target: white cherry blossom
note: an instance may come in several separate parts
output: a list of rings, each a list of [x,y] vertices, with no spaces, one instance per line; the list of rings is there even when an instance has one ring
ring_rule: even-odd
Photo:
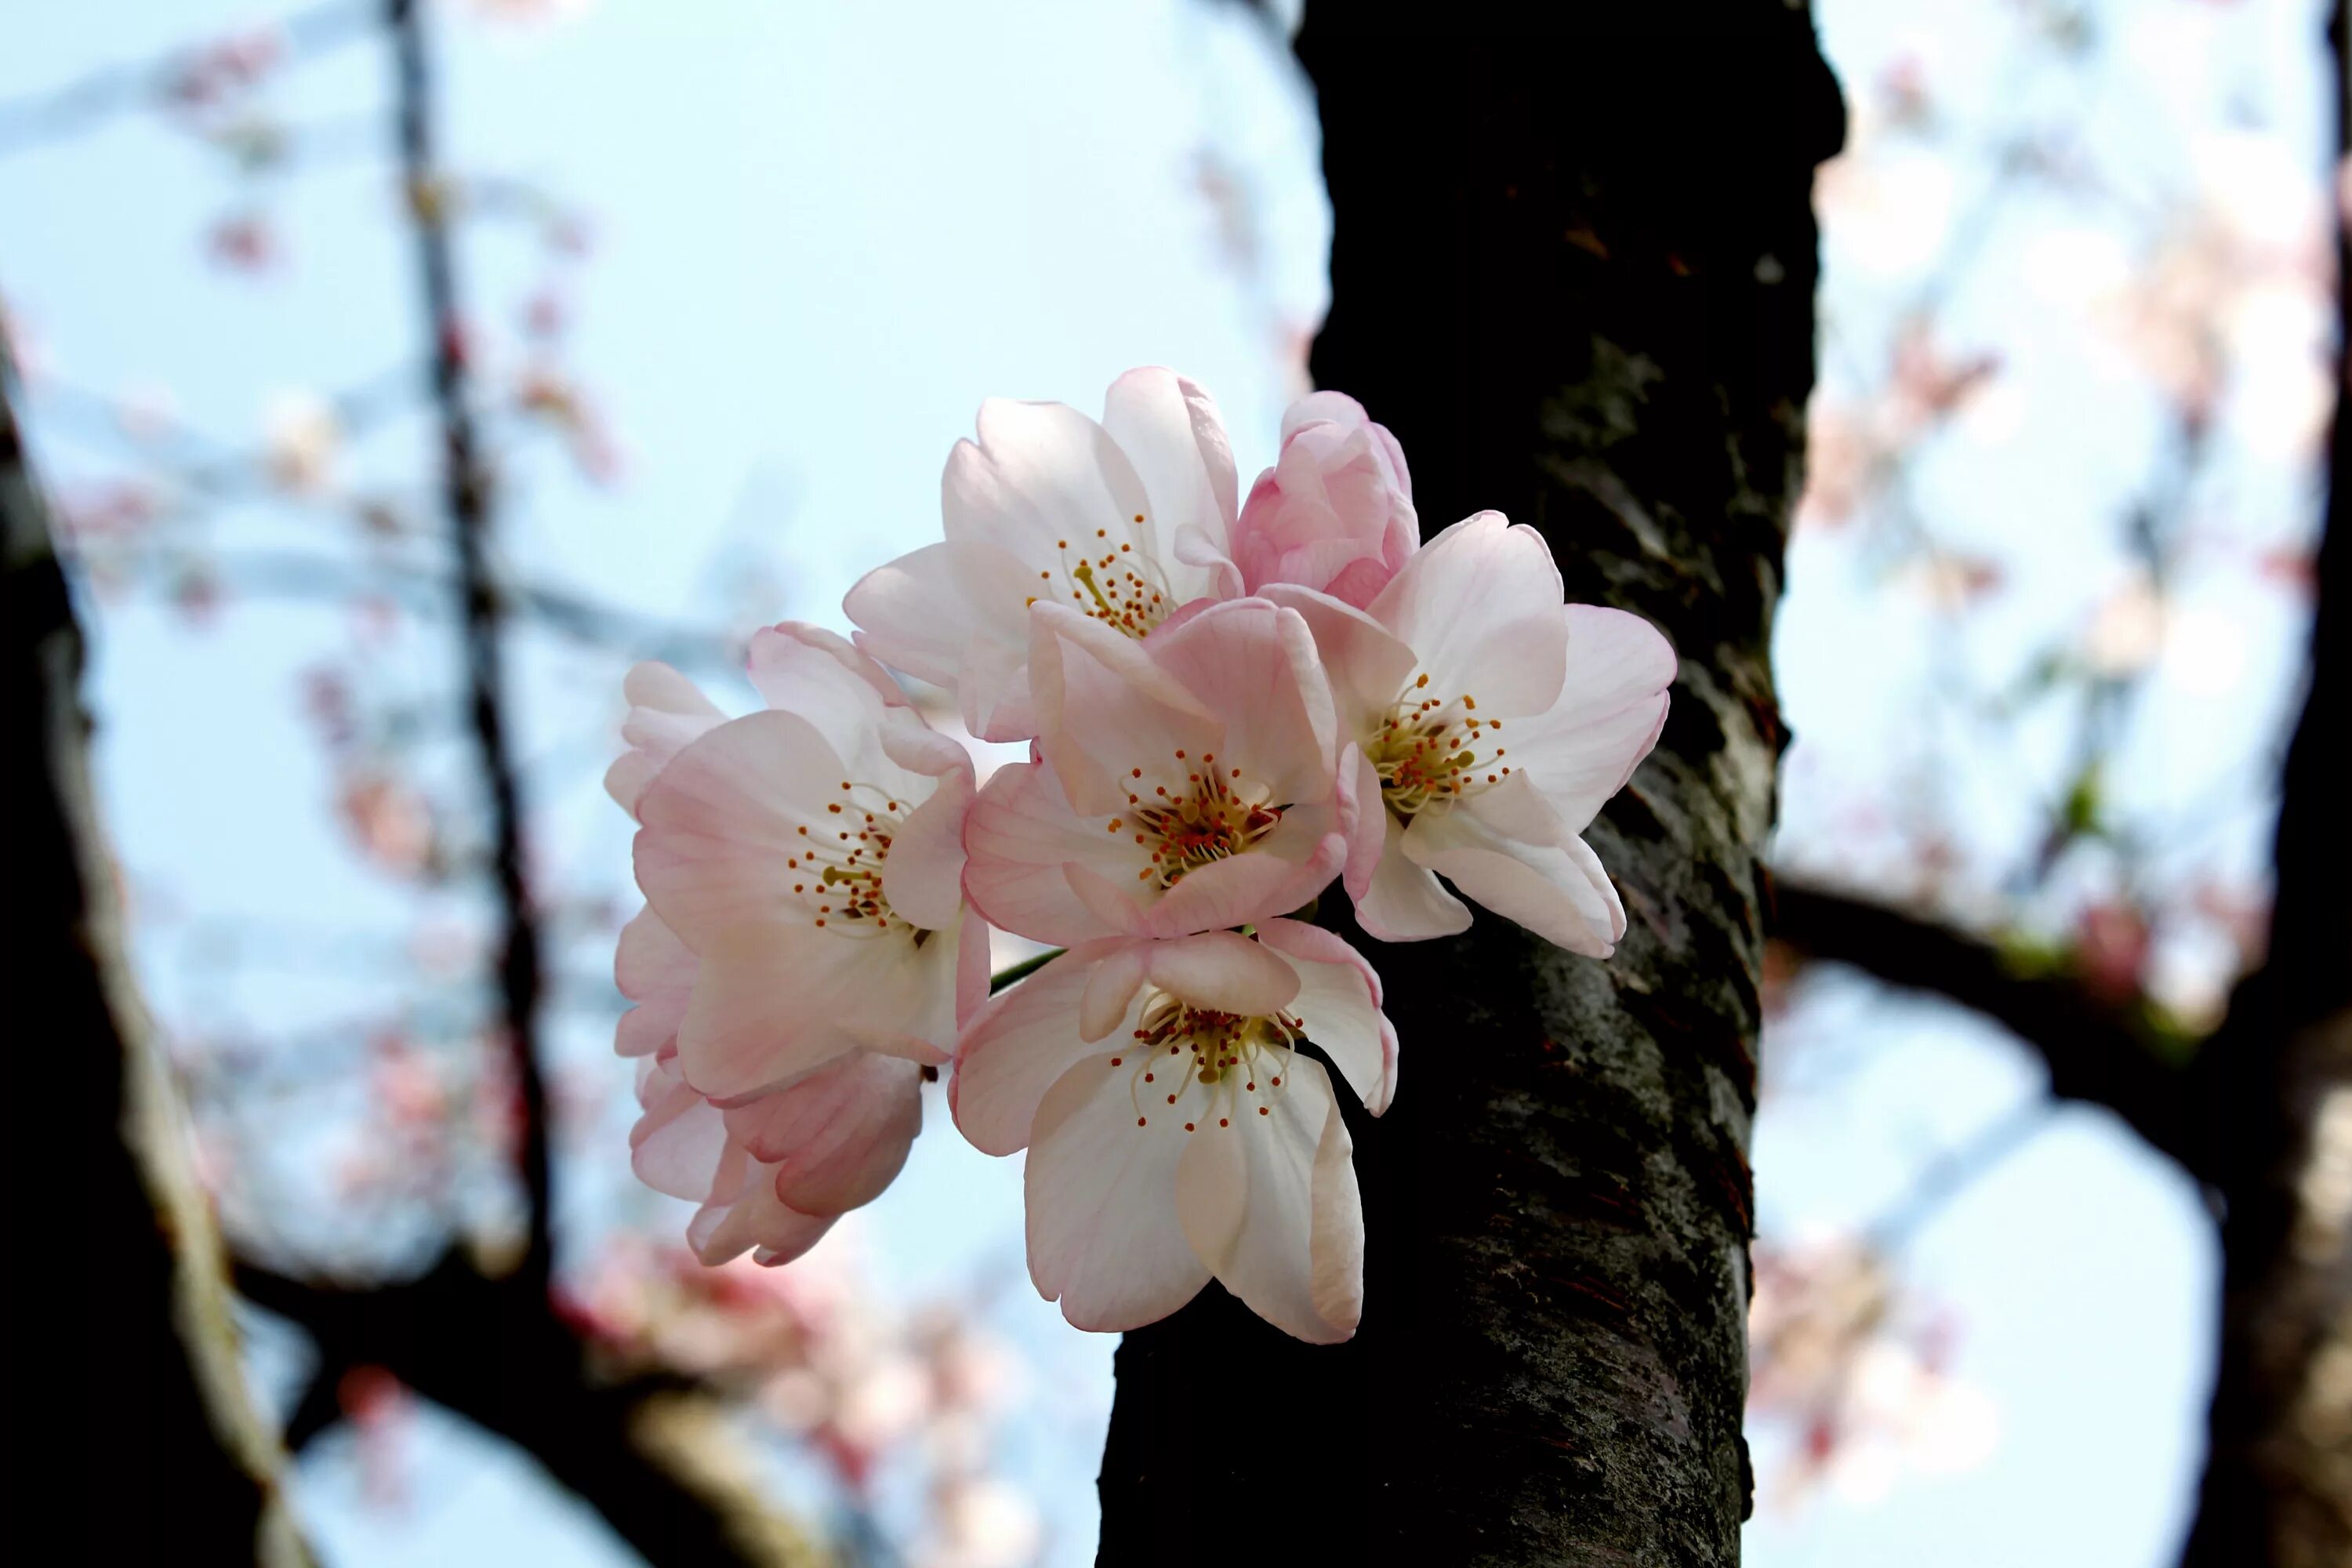
[[[860,646],[884,662],[957,692],[963,719],[974,736],[992,741],[1026,740],[1037,731],[1030,700],[1028,606],[1057,604],[1139,639],[1195,600],[1237,596],[1241,579],[1227,552],[1236,510],[1236,472],[1218,411],[1205,390],[1171,371],[1152,366],[1126,373],[1108,388],[1100,423],[1063,404],[989,399],[978,413],[978,442],[958,441],[942,477],[943,539],[868,573],[844,601]]]
[[[1560,579],[1540,534],[1488,511],[1453,525],[1413,554],[1365,609],[1297,585],[1267,585],[1263,595],[1297,612],[1311,625],[1335,698],[1343,748],[1339,787],[1351,843],[1344,879],[1365,931],[1386,941],[1449,935],[1469,925],[1469,910],[1437,881],[1440,874],[1475,900],[1575,952],[1605,958],[1624,931],[1624,909],[1600,860],[1580,837],[1607,799],[1622,787],[1662,731],[1677,660],[1664,637],[1640,617],[1609,608],[1563,604]]]
[[[963,1036],[950,1091],[958,1125],[978,1148],[1001,1155],[1026,1146],[1027,1247],[1034,1283],[1081,1329],[1131,1329],[1175,1311],[1213,1277],[1265,1319],[1302,1340],[1328,1343],[1351,1336],[1361,1310],[1362,1216],[1349,1141],[1328,1073],[1297,1047],[1311,1039],[1374,1115],[1386,1109],[1396,1085],[1397,1047],[1370,965],[1328,931],[1273,919],[1248,936],[1218,931],[1171,940],[1108,938],[1080,944],[986,1005]]]

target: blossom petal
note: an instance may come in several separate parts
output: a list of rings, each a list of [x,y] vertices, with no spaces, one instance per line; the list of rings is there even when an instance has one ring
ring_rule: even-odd
[[[1214,753],[1223,743],[1226,729],[1216,710],[1194,695],[1154,657],[1160,637],[1152,639],[1152,649],[1109,626],[1064,607],[1040,605],[1031,616],[1030,679],[1042,756],[1052,764],[1072,806],[1087,815],[1107,816],[1125,808],[1133,792],[1150,794],[1151,785],[1182,785],[1189,769],[1177,753]]]
[[[709,1267],[725,1263],[747,1250],[754,1250],[757,1261],[769,1267],[789,1262],[806,1253],[828,1232],[837,1216],[811,1216],[791,1208],[778,1196],[771,1168],[753,1164],[742,1193],[729,1202],[708,1203],[690,1221],[687,1237],[698,1260]]]
[[[795,715],[768,710],[719,725],[680,751],[638,802],[643,826],[635,840],[636,875],[648,901],[686,944],[698,952],[728,931],[775,921],[792,908],[787,859],[798,854],[798,828],[823,813],[824,802],[838,798],[844,765],[814,726]]]
[[[976,792],[968,773],[949,774],[903,821],[893,835],[883,865],[883,894],[894,913],[919,928],[933,931],[948,931],[962,910],[961,884],[966,858],[962,841],[964,819]]]
[[[1103,426],[1132,463],[1151,501],[1160,537],[1174,545],[1185,529],[1196,530],[1212,558],[1195,563],[1214,572],[1216,561],[1226,556],[1237,510],[1238,480],[1230,445],[1215,402],[1201,385],[1163,367],[1146,367],[1129,372],[1114,382],[1107,394]]]
[[[1095,972],[1108,956],[1132,948],[1125,939],[1108,939],[1077,945],[991,999],[973,1016],[959,1042],[949,1099],[960,1131],[983,1152],[1006,1155],[1028,1144],[1039,1104],[1054,1083],[1077,1061],[1104,1048],[1083,1038],[1079,1021],[1082,1003]],[[1128,1010],[1132,1013],[1134,993],[1129,993]]]
[[[604,784],[609,795],[634,816],[642,793],[677,752],[724,720],[724,716],[684,675],[666,664],[649,661],[634,666],[625,677],[623,689],[630,708],[623,721],[622,735],[630,747],[609,768]]]
[[[777,1195],[790,1207],[811,1215],[835,1215],[872,1201],[896,1178],[921,1126],[920,1068],[912,1062],[860,1052],[848,1055],[806,1074],[776,1092],[724,1112],[726,1128],[757,1160],[775,1165]]]
[[[1238,1127],[1201,1123],[1186,1139],[1176,1173],[1177,1208],[1184,1235],[1202,1263],[1258,1315],[1298,1339],[1321,1344],[1351,1338],[1360,1314],[1361,1220],[1347,1138],[1328,1077],[1318,1064],[1298,1057],[1288,1067],[1284,1089],[1267,1096],[1268,1117],[1237,1117]],[[1336,1163],[1320,1159],[1328,1140],[1339,1151]]]
[[[1370,606],[1370,615],[1412,649],[1442,700],[1474,695],[1482,714],[1510,718],[1543,711],[1558,699],[1566,669],[1566,631],[1559,614],[1563,592],[1559,575],[1540,533],[1490,511],[1479,513],[1445,530],[1413,554]]]
[[[1129,940],[1106,952],[1095,965],[1077,1005],[1076,1035],[1088,1045],[1097,1044],[1110,1036],[1131,1013],[1148,970],[1150,943]]]
[[[1301,826],[1294,840],[1310,847],[1305,859],[1294,860],[1276,847],[1276,839],[1290,824],[1289,818],[1251,851],[1212,862],[1188,873],[1144,911],[1135,934],[1171,937],[1234,927],[1288,913],[1304,906],[1335,879],[1347,858],[1347,841],[1336,829],[1336,812],[1326,806],[1313,813],[1294,812]]]
[[[629,1132],[632,1168],[640,1180],[655,1191],[700,1204],[710,1197],[730,1142],[721,1113],[688,1085],[672,1065],[648,1064],[642,1071],[637,1091],[643,1112]]]
[[[1440,885],[1435,876],[1408,857],[1404,847],[1407,830],[1385,807],[1381,814],[1384,826],[1384,845],[1363,890],[1354,893],[1357,920],[1368,934],[1386,942],[1421,941],[1452,935],[1468,929],[1473,919],[1468,909]]]
[[[1245,781],[1270,787],[1277,803],[1314,803],[1329,793],[1335,759],[1337,719],[1329,689],[1308,624],[1297,614],[1264,600],[1245,599],[1213,605],[1173,631],[1163,628],[1143,644],[1153,662],[1181,683],[1202,709],[1223,721],[1223,732],[1192,740],[1173,730],[1161,731],[1195,763],[1205,752],[1243,772]],[[1149,776],[1153,763],[1139,758]]]
[[[805,925],[769,924],[732,931],[704,951],[701,970],[678,1032],[679,1059],[687,1079],[701,1092],[721,1101],[758,1094],[871,1041],[887,1037],[907,1009],[910,992],[903,942],[885,936],[840,936]]]
[[[1563,607],[1568,632],[1568,677],[1559,700],[1547,711],[1509,726],[1508,758],[1550,803],[1567,833],[1581,833],[1610,797],[1622,788],[1662,731],[1677,662],[1671,646],[1658,630],[1639,616],[1609,608],[1575,605]]]
[[[960,1032],[987,1000],[992,977],[992,955],[989,923],[968,910],[959,921],[955,932],[957,956],[956,966],[955,1023]]]
[[[1297,976],[1297,994],[1286,1007],[1300,1019],[1307,1038],[1326,1053],[1371,1115],[1381,1115],[1391,1102],[1396,1086],[1399,1049],[1395,1031],[1382,1011],[1382,987],[1375,969],[1352,946],[1332,932],[1294,921],[1265,921],[1258,927],[1258,942],[1288,961]]]
[[[1073,1065],[1054,1083],[1038,1108],[1025,1173],[1028,1254],[1033,1280],[1045,1299],[1059,1300],[1066,1321],[1082,1329],[1112,1332],[1136,1328],[1171,1314],[1192,1299],[1211,1275],[1187,1239],[1177,1214],[1177,1170],[1189,1139],[1175,1115],[1139,1115],[1132,1094],[1133,1066],[1113,1067],[1108,1055],[1094,1055]]]
[[[977,418],[978,443],[958,442],[941,481],[943,522],[948,540],[985,542],[1004,549],[1034,572],[1055,566],[1067,556],[1085,556],[1097,542],[1097,528],[1124,542],[1159,539],[1143,483],[1119,445],[1096,420],[1064,404],[992,398],[982,404]]]
[[[1034,571],[1014,555],[991,544],[950,540],[912,552],[868,573],[845,596],[844,611],[858,629],[857,647],[885,663],[955,691],[966,726],[984,740],[1019,739],[1027,716],[1027,601],[1040,586]]]
[[[624,995],[637,1005],[623,1014],[616,1026],[615,1048],[618,1055],[634,1058],[656,1054],[675,1039],[699,963],[649,907],[640,910],[621,931],[615,952],[615,984]]]
[[[1300,980],[1293,966],[1253,941],[1232,931],[1221,930],[1140,945],[1143,966],[1152,984],[1193,1007],[1247,1016],[1270,1016],[1289,1005],[1299,993]]]
[[[1360,741],[1376,732],[1417,667],[1414,649],[1366,612],[1323,593],[1286,583],[1265,586],[1261,595],[1299,615],[1308,626],[1333,694],[1340,734]]]
[[[1130,885],[1150,863],[1149,855],[1129,836],[1107,832],[1103,821],[1082,818],[1071,810],[1051,770],[1041,763],[1001,766],[980,791],[966,816],[964,891],[973,906],[994,926],[1037,941],[1064,946],[1096,937],[1123,933],[1125,927],[1098,916],[1073,889],[1065,867],[1099,868],[1098,875],[1116,886]]]
[[[1377,771],[1371,761],[1352,741],[1343,753],[1338,773],[1336,802],[1341,831],[1349,845],[1341,877],[1350,897],[1360,901],[1369,889],[1385,847],[1393,818],[1385,805]]]
[[[1522,773],[1515,773],[1496,786],[1460,798],[1448,809],[1417,816],[1402,845],[1414,863],[1447,877],[1467,897],[1571,952],[1596,958],[1608,958],[1625,930],[1624,909],[1598,858],[1579,837],[1560,834],[1556,816]]]

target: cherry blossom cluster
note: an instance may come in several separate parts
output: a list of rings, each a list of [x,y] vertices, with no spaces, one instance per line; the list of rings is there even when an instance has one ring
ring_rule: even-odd
[[[1450,936],[1472,921],[1457,893],[1574,952],[1605,959],[1625,929],[1619,896],[1581,833],[1657,740],[1677,662],[1664,637],[1633,615],[1565,603],[1559,574],[1537,531],[1481,512],[1422,542],[1403,451],[1352,399],[1318,392],[1287,411],[1276,462],[1243,498],[1224,426],[1208,394],[1171,371],[1148,367],[1115,382],[1099,421],[1062,404],[990,401],[945,466],[942,540],[874,570],[845,598],[855,639],[793,622],[757,634],[747,662],[766,710],[730,720],[673,669],[638,666],[610,791],[638,820],[635,868],[647,904],[621,937],[619,1051],[641,1061],[635,1168],[652,1186],[700,1204],[688,1239],[703,1260],[789,1261],[896,1176],[922,1122],[921,1085],[945,1068],[956,1127],[986,1153],[1024,1151],[1031,1277],[1078,1328],[1119,1331],[1171,1314],[1213,1278],[1271,1323],[1312,1342],[1348,1339],[1360,1317],[1363,1221],[1342,1094],[1377,1117],[1396,1093],[1399,1052],[1374,965],[1308,912],[1337,880],[1364,932],[1383,943]],[[949,690],[971,736],[1030,747],[980,784],[968,748],[919,717],[891,670]],[[991,929],[1062,950],[992,996]]]

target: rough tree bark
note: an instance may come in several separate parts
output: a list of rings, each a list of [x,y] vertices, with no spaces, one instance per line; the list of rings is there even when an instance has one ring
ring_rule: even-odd
[[[55,1492],[19,1476],[23,1518],[44,1517],[81,1542],[91,1561],[308,1564],[279,1482],[283,1454],[249,1399],[239,1360],[220,1239],[192,1163],[169,1068],[125,966],[114,868],[97,819],[89,771],[88,720],[79,696],[84,647],[12,406],[13,370],[0,342],[0,721],[11,742],[5,815],[14,833],[10,994],[30,1004],[16,1021],[20,1092],[56,1110],[25,1117],[10,1144],[27,1165],[16,1306],[55,1295],[74,1320],[60,1357],[27,1330],[11,1335],[9,1411],[29,1436],[23,1458],[37,1471],[56,1464],[73,1472]]]
[[[1842,141],[1842,106],[1801,4],[1648,6],[1639,26],[1486,14],[1392,22],[1361,4],[1311,6],[1299,47],[1321,95],[1326,170],[1337,214],[1333,313],[1314,351],[1317,382],[1358,395],[1405,445],[1427,527],[1494,507],[1546,532],[1573,599],[1624,605],[1664,627],[1683,661],[1661,745],[1591,834],[1630,910],[1631,931],[1610,963],[1573,958],[1486,914],[1456,941],[1371,945],[1404,1047],[1403,1089],[1388,1118],[1352,1120],[1369,1233],[1366,1319],[1350,1344],[1321,1350],[1290,1342],[1212,1288],[1183,1313],[1126,1338],[1102,1479],[1104,1563],[1336,1559],[1352,1550],[1402,1563],[1732,1564],[1751,1488],[1741,1436],[1751,1185],[1745,1153],[1753,1104],[1765,881],[1760,863],[1782,737],[1766,651],[1813,367],[1811,169]]]
[[[2237,991],[2224,1031],[2205,1049],[2208,1168],[2224,1200],[2222,1339],[2199,1516],[2184,1557],[2187,1568],[2339,1568],[2352,1561],[2352,908],[2342,885],[2352,862],[2352,816],[2347,816],[2343,746],[2352,729],[2352,419],[2340,365],[2327,512],[2319,556],[2308,693],[2283,771],[2272,937],[2264,970]],[[2339,0],[2333,16],[2339,154],[2352,150],[2352,8]],[[2338,213],[2339,331],[2352,334],[2352,241]]]

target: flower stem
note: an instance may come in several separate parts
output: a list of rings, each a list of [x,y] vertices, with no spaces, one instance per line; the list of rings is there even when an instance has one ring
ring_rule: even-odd
[[[1024,960],[992,976],[990,989],[992,994],[1023,979],[1064,953],[1065,949],[1055,948]]]

